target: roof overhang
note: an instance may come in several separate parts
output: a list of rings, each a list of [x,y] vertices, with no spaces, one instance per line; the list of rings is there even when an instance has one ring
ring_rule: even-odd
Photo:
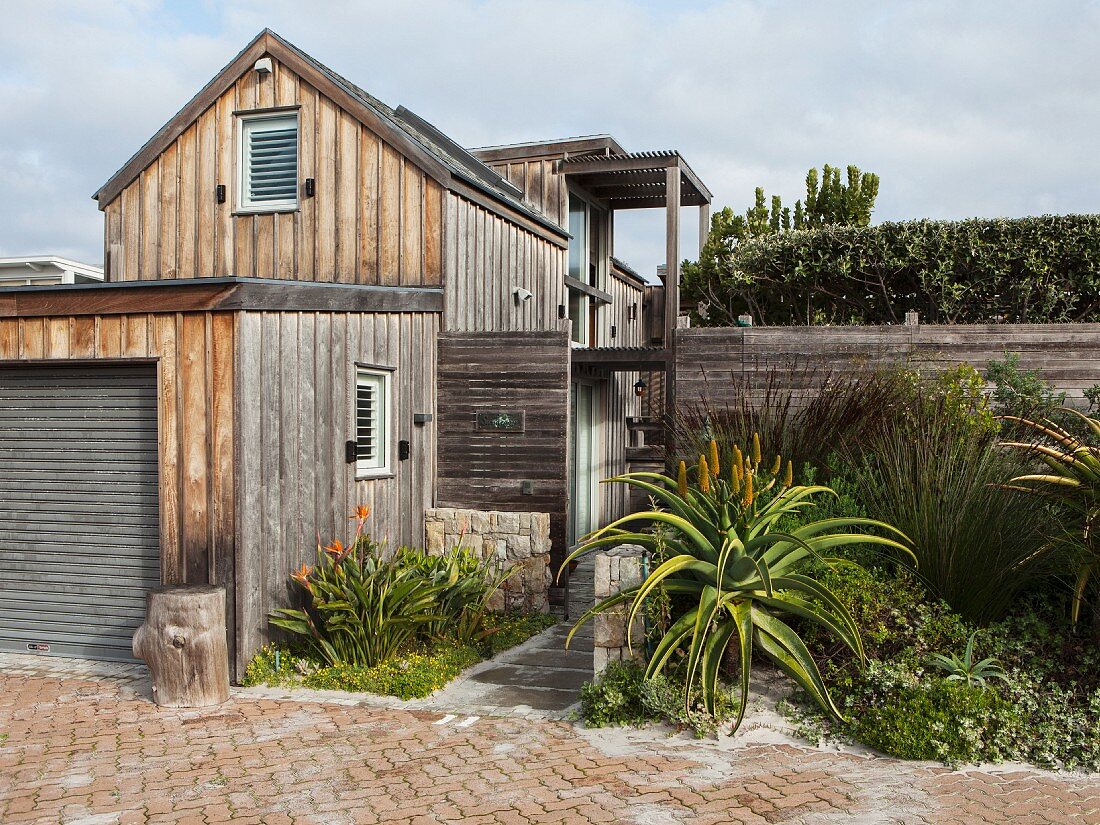
[[[552,157],[566,157],[576,155],[622,154],[626,151],[612,136],[605,134],[558,139],[473,148],[471,152],[484,163],[494,163]]]
[[[677,151],[660,151],[621,154],[604,154],[567,157],[557,162],[556,169],[592,195],[606,201],[611,210],[646,208],[659,208],[667,206],[667,169],[678,169],[680,173],[680,206],[702,206],[711,203],[712,194]]]
[[[439,288],[373,286],[237,277],[205,277],[201,278],[12,287],[0,289],[0,317],[82,316],[158,312],[217,311],[290,311],[387,313],[396,312],[442,312],[444,295]]]

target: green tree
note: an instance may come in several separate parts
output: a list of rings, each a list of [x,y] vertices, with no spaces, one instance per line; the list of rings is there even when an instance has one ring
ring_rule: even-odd
[[[841,169],[825,164],[820,175],[815,167],[807,172],[805,199],[796,200],[793,210],[784,206],[780,195],[772,195],[769,202],[763,187],[756,187],[754,204],[743,213],[734,213],[729,206],[713,214],[708,239],[697,262],[685,262],[682,269],[684,292],[707,306],[707,316],[712,323],[734,324],[738,312],[709,292],[708,285],[737,279],[732,255],[736,246],[746,239],[795,230],[806,230],[835,225],[860,227],[869,225],[879,187],[879,178],[876,174],[862,171],[854,165],[848,165],[846,182],[841,179]]]

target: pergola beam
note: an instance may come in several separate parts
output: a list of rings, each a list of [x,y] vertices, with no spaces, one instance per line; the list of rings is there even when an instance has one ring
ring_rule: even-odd
[[[668,205],[668,198],[663,194],[659,196],[623,197],[613,197],[607,198],[608,208],[615,211],[634,209],[641,209],[664,208]],[[688,193],[684,193],[680,198],[680,206],[702,206],[709,203],[700,196]]]

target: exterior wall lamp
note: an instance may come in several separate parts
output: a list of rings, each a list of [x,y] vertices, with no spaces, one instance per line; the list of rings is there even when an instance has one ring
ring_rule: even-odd
[[[634,391],[636,396],[641,397],[644,395],[647,388],[647,384],[644,380],[640,379],[633,385]]]

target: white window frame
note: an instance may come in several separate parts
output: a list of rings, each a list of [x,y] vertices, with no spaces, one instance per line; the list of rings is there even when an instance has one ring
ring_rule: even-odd
[[[237,212],[255,213],[270,213],[296,211],[299,207],[299,191],[301,183],[301,143],[300,122],[297,110],[238,116],[237,142],[238,146],[237,204],[236,208]],[[273,129],[282,128],[289,122],[293,122],[296,134],[297,145],[295,176],[295,196],[291,198],[253,202],[248,195],[248,184],[251,168],[251,159],[248,150],[248,136],[260,123]]]
[[[392,382],[394,370],[391,368],[356,364],[353,397],[353,429],[357,452],[355,465],[357,480],[392,476],[393,472],[392,438],[393,432],[393,399]],[[368,384],[379,388],[381,397],[374,407],[375,420],[374,429],[377,435],[378,455],[368,459],[358,457],[359,428],[359,414],[358,393],[359,387]]]

